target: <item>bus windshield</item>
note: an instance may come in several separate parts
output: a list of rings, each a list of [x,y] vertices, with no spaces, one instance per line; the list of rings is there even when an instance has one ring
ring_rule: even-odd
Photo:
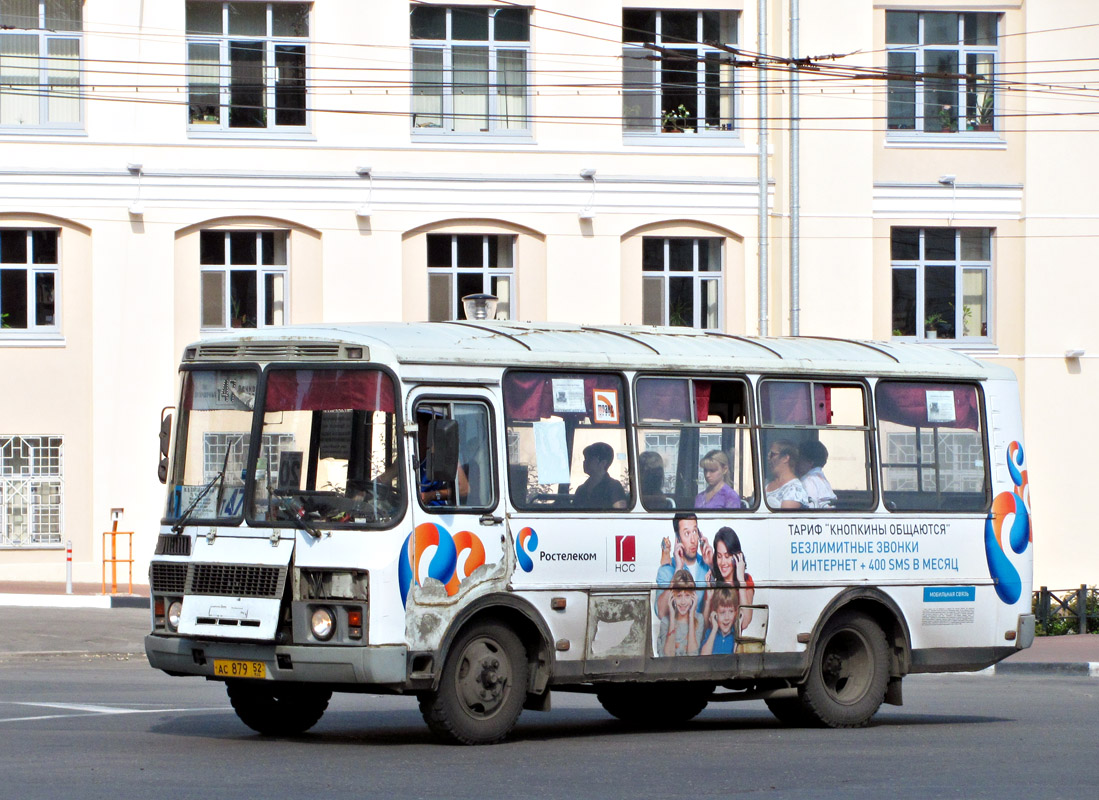
[[[262,445],[255,454],[255,485],[250,517],[258,523],[299,519],[312,527],[388,526],[399,517],[404,505],[398,466],[394,385],[388,374],[372,369],[297,369],[277,368],[267,372],[262,429]]]
[[[185,371],[183,375],[176,457],[169,489],[166,515],[167,519],[221,519],[240,516],[243,505],[244,472],[257,388],[257,370],[248,368]]]

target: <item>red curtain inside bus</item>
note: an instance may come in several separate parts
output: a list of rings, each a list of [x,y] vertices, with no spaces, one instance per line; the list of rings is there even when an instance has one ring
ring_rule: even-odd
[[[383,373],[372,370],[277,370],[268,373],[265,406],[265,411],[318,410],[357,410],[391,412],[395,410],[393,385],[390,378]]]
[[[625,397],[621,377],[611,374],[577,374],[512,372],[505,377],[503,389],[506,417],[508,421],[535,421],[554,416],[591,416],[593,408],[593,391],[598,390],[617,391],[620,404]],[[585,411],[558,410],[563,408],[562,402],[554,398],[554,381],[583,380],[583,399]]]
[[[883,382],[877,386],[877,412],[880,420],[902,424],[911,427],[942,427],[980,430],[980,420],[977,390],[972,386],[952,384]],[[935,407],[940,399],[949,395],[953,401],[953,410]]]
[[[813,401],[810,402],[809,382],[781,381],[764,381],[760,390],[762,420],[764,424],[781,425],[827,425],[831,423],[832,416],[831,405],[831,387],[818,383],[814,385]]]

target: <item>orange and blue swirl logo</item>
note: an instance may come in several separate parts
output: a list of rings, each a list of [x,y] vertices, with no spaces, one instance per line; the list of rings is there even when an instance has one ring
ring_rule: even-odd
[[[407,598],[413,585],[420,585],[421,564],[427,550],[432,546],[436,548],[426,568],[427,576],[443,583],[447,593],[451,597],[457,593],[460,582],[485,563],[485,548],[479,537],[469,531],[460,531],[452,536],[445,527],[434,523],[422,523],[407,537],[403,545],[398,566],[398,577],[403,605],[407,605]],[[463,562],[459,565],[459,555],[469,551]]]
[[[534,563],[530,555],[537,551],[538,543],[538,536],[535,530],[529,526],[519,530],[519,534],[516,540],[516,553],[518,562],[523,571],[530,572],[534,569]]]
[[[1008,554],[1008,550],[1021,556],[1027,549],[1032,539],[1029,505],[1029,487],[1023,447],[1017,440],[1008,446],[1007,465],[1015,490],[1002,492],[994,498],[991,512],[986,519],[985,532],[985,547],[987,561],[997,594],[1004,603],[1013,604],[1019,600],[1022,590],[1022,583],[1020,573]]]

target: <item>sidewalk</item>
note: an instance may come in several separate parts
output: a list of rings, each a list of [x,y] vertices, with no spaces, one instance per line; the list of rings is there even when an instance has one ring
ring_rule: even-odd
[[[72,594],[65,594],[65,584],[0,581],[0,629],[6,633],[0,640],[0,653],[58,653],[58,642],[65,641],[66,652],[94,654],[143,653],[142,639],[148,628],[149,586],[134,584],[132,594],[103,595],[102,584],[74,584]],[[999,675],[1057,674],[1099,677],[1099,634],[1037,637],[1032,647],[1018,652],[990,669]],[[75,636],[54,636],[48,642],[37,632],[42,626],[37,623],[21,625],[22,615],[7,611],[4,607],[32,607],[42,609],[80,609],[77,613],[42,612],[49,618],[63,620],[79,633]],[[109,609],[124,609],[114,613],[98,613]],[[125,591],[130,587],[123,583],[119,588]]]

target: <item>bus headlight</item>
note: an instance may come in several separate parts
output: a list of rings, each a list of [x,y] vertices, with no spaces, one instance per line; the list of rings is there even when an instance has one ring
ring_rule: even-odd
[[[180,600],[174,600],[168,605],[165,619],[167,627],[173,632],[178,630],[181,616],[182,604]]]
[[[311,616],[311,630],[314,637],[321,641],[326,641],[332,637],[336,628],[335,618],[332,610],[326,607],[321,607],[314,610]]]

